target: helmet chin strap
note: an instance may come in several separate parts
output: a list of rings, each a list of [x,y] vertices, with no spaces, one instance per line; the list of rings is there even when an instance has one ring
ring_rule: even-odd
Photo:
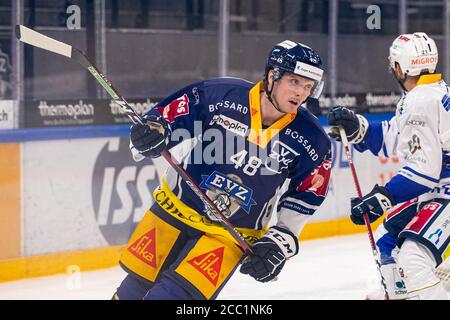
[[[273,100],[272,95],[272,93],[275,81],[273,81],[271,86],[270,91],[266,91],[266,92],[268,99],[276,110],[279,112],[284,113],[279,107],[279,104]]]

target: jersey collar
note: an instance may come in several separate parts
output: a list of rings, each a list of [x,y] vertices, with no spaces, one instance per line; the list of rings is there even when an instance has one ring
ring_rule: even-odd
[[[296,117],[297,113],[287,114],[275,122],[269,127],[264,130],[262,128],[262,120],[260,98],[260,94],[263,90],[263,83],[264,82],[260,81],[250,90],[249,95],[249,105],[251,120],[251,124],[250,133],[247,139],[250,142],[254,143],[262,148],[265,148],[269,142],[277,133],[284,128]]]
[[[418,80],[417,83],[417,85],[427,84],[431,84],[439,81],[442,79],[442,75],[440,74],[427,74],[425,75],[421,75]]]

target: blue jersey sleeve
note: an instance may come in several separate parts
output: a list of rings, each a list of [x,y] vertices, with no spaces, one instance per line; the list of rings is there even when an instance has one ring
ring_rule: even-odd
[[[374,155],[378,155],[383,146],[383,122],[371,122],[369,125],[368,132],[366,138],[360,143],[355,145],[355,149],[359,151],[359,152],[363,152],[369,149]]]
[[[397,174],[386,184],[386,188],[391,194],[397,203],[401,203],[412,199],[420,195],[430,191],[432,188],[408,178],[402,174]],[[413,170],[407,167],[403,167],[400,171],[405,172]],[[436,183],[436,181],[431,179],[433,178],[425,177],[433,183]],[[415,174],[419,174],[416,171]]]
[[[203,82],[198,82],[181,89],[163,100],[148,112],[147,115],[161,115],[169,122],[172,129],[172,138],[168,146],[169,149],[180,143],[186,139],[198,136],[203,132],[203,127],[208,121],[209,112],[205,112],[207,100],[203,84]]]

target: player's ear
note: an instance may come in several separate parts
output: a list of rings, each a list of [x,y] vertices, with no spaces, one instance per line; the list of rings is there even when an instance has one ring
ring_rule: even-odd
[[[273,80],[273,69],[272,69],[268,71],[268,87],[270,88],[272,86]]]
[[[395,63],[395,70],[396,74],[399,78],[403,78],[403,76],[404,74],[402,69],[399,63]]]

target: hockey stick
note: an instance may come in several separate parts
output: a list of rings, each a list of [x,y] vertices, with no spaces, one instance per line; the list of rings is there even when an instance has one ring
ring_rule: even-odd
[[[364,213],[363,216],[367,230],[372,251],[379,274],[380,274],[382,287],[383,287],[386,300],[389,300],[389,297],[385,280],[382,273],[381,268],[381,264],[378,257],[378,252],[370,223],[367,213]],[[353,178],[356,188],[358,196],[361,199],[363,197],[356,171],[353,163],[348,141],[347,136],[343,127],[339,127],[339,132],[341,139],[345,152],[347,160],[351,169],[352,174]]]
[[[135,111],[106,78],[88,59],[81,51],[69,45],[46,36],[22,25],[16,25],[16,36],[20,41],[51,52],[62,55],[76,61],[90,72],[101,85],[129,117],[134,124],[145,124],[145,120],[139,115]],[[237,242],[243,251],[247,254],[251,255],[253,253],[250,247],[238,230],[237,231],[227,218],[217,207],[212,201],[200,188],[184,169],[171,154],[168,150],[164,150],[161,154],[169,164],[182,178],[186,183],[205,205],[207,212],[211,212],[218,221],[231,235]]]

